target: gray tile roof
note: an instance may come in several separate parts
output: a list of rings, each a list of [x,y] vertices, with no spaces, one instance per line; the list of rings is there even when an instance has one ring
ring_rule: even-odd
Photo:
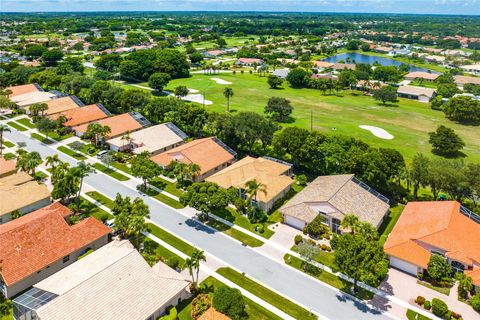
[[[389,210],[389,205],[367,190],[354,181],[354,174],[319,176],[288,202],[279,209],[281,213],[295,217],[309,223],[319,214],[309,207],[309,204],[322,203],[328,203],[339,211],[330,215],[341,220],[344,215],[349,213],[357,215],[361,221],[365,221],[370,223],[376,227],[380,224],[385,214]]]

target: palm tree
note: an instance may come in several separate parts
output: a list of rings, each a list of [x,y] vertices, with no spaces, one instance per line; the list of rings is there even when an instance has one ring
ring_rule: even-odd
[[[131,140],[130,132],[129,130],[127,131],[123,134],[121,138],[122,144],[122,150],[124,146],[125,145],[125,141],[128,141],[129,144]]]
[[[53,156],[48,156],[46,157],[46,161],[45,163],[46,165],[51,167],[52,171],[55,170],[56,164],[60,163],[62,161],[59,158],[58,154],[54,154]]]
[[[355,233],[354,232],[359,222],[359,220],[358,216],[351,214],[346,214],[343,219],[342,218],[341,225],[342,229],[346,230],[350,230],[351,233]]]
[[[76,205],[79,206],[79,202],[81,190],[82,189],[83,181],[84,177],[88,176],[93,170],[91,165],[86,163],[82,160],[74,170],[74,175],[79,178],[80,182],[78,192],[76,196]]]
[[[257,196],[258,192],[262,192],[265,196],[267,194],[267,190],[265,185],[264,184],[259,182],[255,179],[251,180],[246,182],[246,192],[249,196],[248,200],[249,200],[250,203],[253,197],[255,204],[257,200]]]
[[[203,251],[196,249],[195,248],[192,254],[192,258],[193,258],[195,262],[196,274],[196,278],[198,284],[200,264],[201,261],[206,262],[206,257],[204,251]]]
[[[201,172],[201,168],[198,164],[192,163],[186,167],[186,174],[194,181],[196,176]]]
[[[194,250],[191,256],[191,258],[186,259],[186,266],[188,267],[190,276],[192,277],[192,283],[195,288],[197,287],[198,280],[199,276],[200,262],[202,261],[206,262],[206,257],[204,253],[204,251],[199,250],[195,247]]]
[[[41,155],[37,152],[32,152],[28,153],[28,152],[22,149],[18,149],[17,152],[17,162],[16,166],[22,171],[26,172],[32,175],[36,175],[35,174],[36,167],[42,163]]]
[[[229,87],[226,87],[223,92],[224,95],[227,100],[227,112],[231,111],[229,109],[230,99],[234,94],[233,89]]]
[[[8,88],[0,90],[0,95],[4,96],[8,98],[9,98],[10,94],[12,94],[12,91],[9,89]]]
[[[0,157],[2,156],[3,152],[3,136],[4,132],[11,132],[11,131],[10,127],[6,125],[0,124]]]

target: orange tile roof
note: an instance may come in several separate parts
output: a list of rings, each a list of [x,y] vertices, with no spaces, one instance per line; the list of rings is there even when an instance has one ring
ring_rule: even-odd
[[[83,107],[77,108],[72,109],[55,114],[49,117],[54,120],[59,118],[62,114],[65,116],[67,120],[63,125],[67,127],[71,127],[80,125],[105,118],[109,116],[96,104],[91,104],[93,105],[88,105]]]
[[[12,94],[9,95],[9,99],[10,98],[24,94],[30,93],[33,92],[40,91],[38,85],[34,84],[24,84],[26,85],[21,85],[8,87],[5,89],[8,89],[12,91]]]
[[[465,275],[471,277],[472,279],[473,284],[477,286],[480,286],[480,268],[475,268],[477,269],[469,270],[465,270]]]
[[[199,320],[232,320],[229,317],[217,311],[217,310],[212,307],[211,307],[201,315],[198,319]]]
[[[403,211],[401,216],[384,245],[384,250],[388,254],[417,265],[426,268],[430,257],[430,252],[421,245],[427,244],[446,252],[445,255],[450,258],[470,266],[475,262],[480,265],[480,224],[477,223],[460,213],[460,203],[453,201],[427,201],[425,202],[409,202]]]
[[[64,97],[52,99],[45,102],[48,106],[48,108],[45,112],[45,115],[50,115],[58,113],[69,110],[78,108],[80,107],[71,96],[66,96],[68,97]]]
[[[0,158],[0,177],[4,175],[8,175],[8,174],[16,172],[16,160],[12,159],[13,160],[5,160],[4,158]]]
[[[128,113],[123,114],[114,116],[95,121],[89,123],[95,122],[100,124],[103,126],[109,126],[112,132],[106,137],[107,139],[119,136],[128,131],[132,132],[142,128],[142,125],[136,120]],[[89,122],[81,125],[73,127],[74,130],[81,133],[85,133],[87,129]]]
[[[87,218],[72,226],[68,225],[64,217],[70,214],[70,209],[57,202],[48,206],[9,222],[0,226],[0,261],[2,261],[2,276],[5,283],[11,285],[38,271],[72,253],[86,246],[109,233],[110,229],[94,218]]]
[[[208,138],[198,139],[185,144],[162,153],[151,157],[153,161],[161,165],[165,166],[169,165],[172,161],[179,161],[186,164],[194,163],[200,166],[201,171],[200,174],[201,175],[221,165],[234,159],[234,156],[217,143],[216,144],[214,136]]]

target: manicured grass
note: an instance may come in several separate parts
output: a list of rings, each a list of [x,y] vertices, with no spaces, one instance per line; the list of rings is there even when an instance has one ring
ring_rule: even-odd
[[[100,148],[94,148],[91,144],[87,143],[81,143],[84,145],[78,151],[88,155],[93,155],[97,153],[97,152],[101,150]],[[67,144],[71,147],[73,143],[73,142],[69,144]]]
[[[40,141],[45,144],[51,144],[54,142],[48,139],[43,135],[41,135],[37,133],[33,133],[32,132],[31,137]]]
[[[180,209],[185,207],[180,203],[180,202],[172,198],[153,189],[149,188],[146,193],[147,194],[152,197],[162,202],[167,205],[176,209]]]
[[[352,284],[326,271],[324,271],[310,264],[306,271],[304,267],[306,263],[302,260],[296,257],[286,254],[284,258],[285,263],[295,268],[316,278],[321,281],[326,283],[344,292],[351,294],[351,290]],[[363,300],[371,300],[374,294],[370,292],[359,287],[356,297]]]
[[[449,296],[451,288],[447,287],[442,287],[436,286],[430,283],[423,281],[418,280],[417,283],[423,286],[438,292],[446,295]]]
[[[15,158],[16,157],[15,154],[14,154],[10,152],[8,153],[3,154],[3,158],[6,160],[10,160]]]
[[[16,120],[17,122],[26,127],[31,128],[35,128],[35,125],[31,122],[29,118],[24,118]]]
[[[148,261],[152,264],[156,263],[160,261],[164,262],[172,268],[175,268],[176,261],[178,261],[178,267],[183,270],[185,267],[185,260],[176,254],[147,237],[143,237],[144,250],[143,250],[142,254],[146,259]]]
[[[334,260],[334,253],[321,250],[314,258],[314,260],[332,269],[332,270],[336,270],[338,267],[335,265]],[[292,251],[297,252],[297,247],[295,244],[291,249]]]
[[[379,233],[380,237],[379,242],[383,245],[387,239],[388,235],[390,234],[398,220],[404,208],[404,205],[400,204],[395,205],[397,206],[391,208],[389,213],[379,228]]]
[[[266,288],[252,280],[230,268],[221,268],[216,271],[221,275],[265,301],[282,311],[297,319],[317,319],[317,317],[306,310],[280,295]]]
[[[410,309],[408,309],[406,315],[409,320],[431,320],[431,319],[423,315],[419,314],[416,312]]]
[[[114,201],[100,193],[96,191],[88,191],[90,192],[86,192],[86,194],[103,205],[110,209],[112,209],[114,205]]]
[[[127,164],[123,163],[121,163],[116,161],[111,163],[111,166],[128,174],[132,175],[132,172],[130,168]]]
[[[262,223],[264,228],[264,232],[262,233],[257,232],[255,229],[256,224],[251,223],[247,217],[241,214],[233,208],[227,207],[227,208],[220,210],[215,211],[214,214],[222,218],[239,226],[257,234],[267,239],[271,237],[274,233],[274,232],[266,227],[271,224],[276,222],[271,220],[269,218],[267,222]]]
[[[159,177],[157,177],[149,181],[149,185],[150,184],[162,190],[178,197],[180,197],[183,193],[183,191],[177,188],[175,184],[163,179]]]
[[[206,224],[226,234],[248,246],[253,247],[258,247],[263,245],[263,242],[246,234],[227,225],[217,220],[213,219],[212,219]]]
[[[246,304],[245,309],[247,315],[247,319],[264,320],[280,320],[281,318],[271,312],[260,305],[245,297],[244,298]],[[221,286],[224,286],[224,284],[218,280],[210,276],[200,283],[199,287],[202,293],[209,293],[211,297],[214,290]],[[191,308],[191,302],[192,298],[184,301],[177,305],[178,315],[178,320],[192,320],[192,317],[190,316]]]
[[[436,89],[437,88],[437,84],[435,82],[431,81],[421,81],[417,79],[410,83],[410,85],[415,86],[419,86],[423,87]]]
[[[353,95],[348,91],[340,92],[340,96],[332,95],[323,96],[319,90],[309,89],[295,89],[290,87],[285,83],[282,89],[270,89],[266,78],[257,74],[239,73],[235,75],[229,73],[213,75],[196,74],[189,78],[183,79],[175,79],[170,82],[167,89],[171,90],[179,85],[185,85],[190,88],[202,91],[206,90],[206,99],[214,102],[206,108],[210,111],[224,112],[226,108],[226,100],[223,95],[224,85],[218,85],[209,78],[217,77],[233,83],[230,86],[235,93],[231,100],[230,107],[232,112],[251,111],[263,114],[265,105],[270,97],[276,96],[289,99],[294,109],[292,115],[295,121],[284,126],[296,125],[303,128],[310,129],[311,112],[313,116],[313,128],[319,131],[353,136],[366,142],[375,147],[392,148],[399,150],[407,159],[411,159],[417,152],[431,154],[431,148],[428,142],[429,138],[428,133],[434,131],[438,125],[444,125],[453,129],[467,143],[463,151],[467,156],[466,161],[480,161],[480,137],[477,133],[479,127],[462,125],[448,120],[441,111],[432,110],[428,104],[401,98],[396,106],[383,106],[371,97],[360,93]],[[376,126],[384,129],[395,137],[391,140],[384,140],[376,137],[367,130],[360,129],[358,125],[367,125]]]
[[[56,149],[78,160],[86,160],[87,158],[83,155],[81,153],[77,153],[77,152],[68,148],[64,146],[60,146]]]
[[[86,199],[82,197],[79,198],[81,199],[80,205],[80,209],[81,209],[83,214],[87,216],[93,217],[103,222],[109,220],[113,218],[113,215],[112,215],[99,207]]]
[[[4,146],[10,148],[14,147],[15,145],[15,144],[9,141],[5,140],[4,139],[3,144]]]
[[[162,240],[189,256],[191,256],[193,252],[194,248],[194,247],[161,228],[151,223],[147,223],[148,228],[150,233]]]
[[[92,166],[96,169],[120,181],[125,181],[129,180],[129,178],[121,174],[110,168],[108,168],[105,166],[99,163],[96,163]]]
[[[49,135],[49,137],[57,141],[62,141],[73,136],[74,134],[75,133],[71,133],[64,135],[60,135],[56,132],[50,132]]]
[[[6,123],[8,124],[6,125],[8,125],[14,128],[19,131],[27,131],[28,129],[20,125],[15,122],[11,121],[10,121]]]

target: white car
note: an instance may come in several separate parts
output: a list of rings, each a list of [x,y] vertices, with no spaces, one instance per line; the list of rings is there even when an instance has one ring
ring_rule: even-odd
[[[103,150],[99,152],[98,152],[96,156],[97,156],[98,159],[101,159],[104,155],[108,153],[108,150]]]

